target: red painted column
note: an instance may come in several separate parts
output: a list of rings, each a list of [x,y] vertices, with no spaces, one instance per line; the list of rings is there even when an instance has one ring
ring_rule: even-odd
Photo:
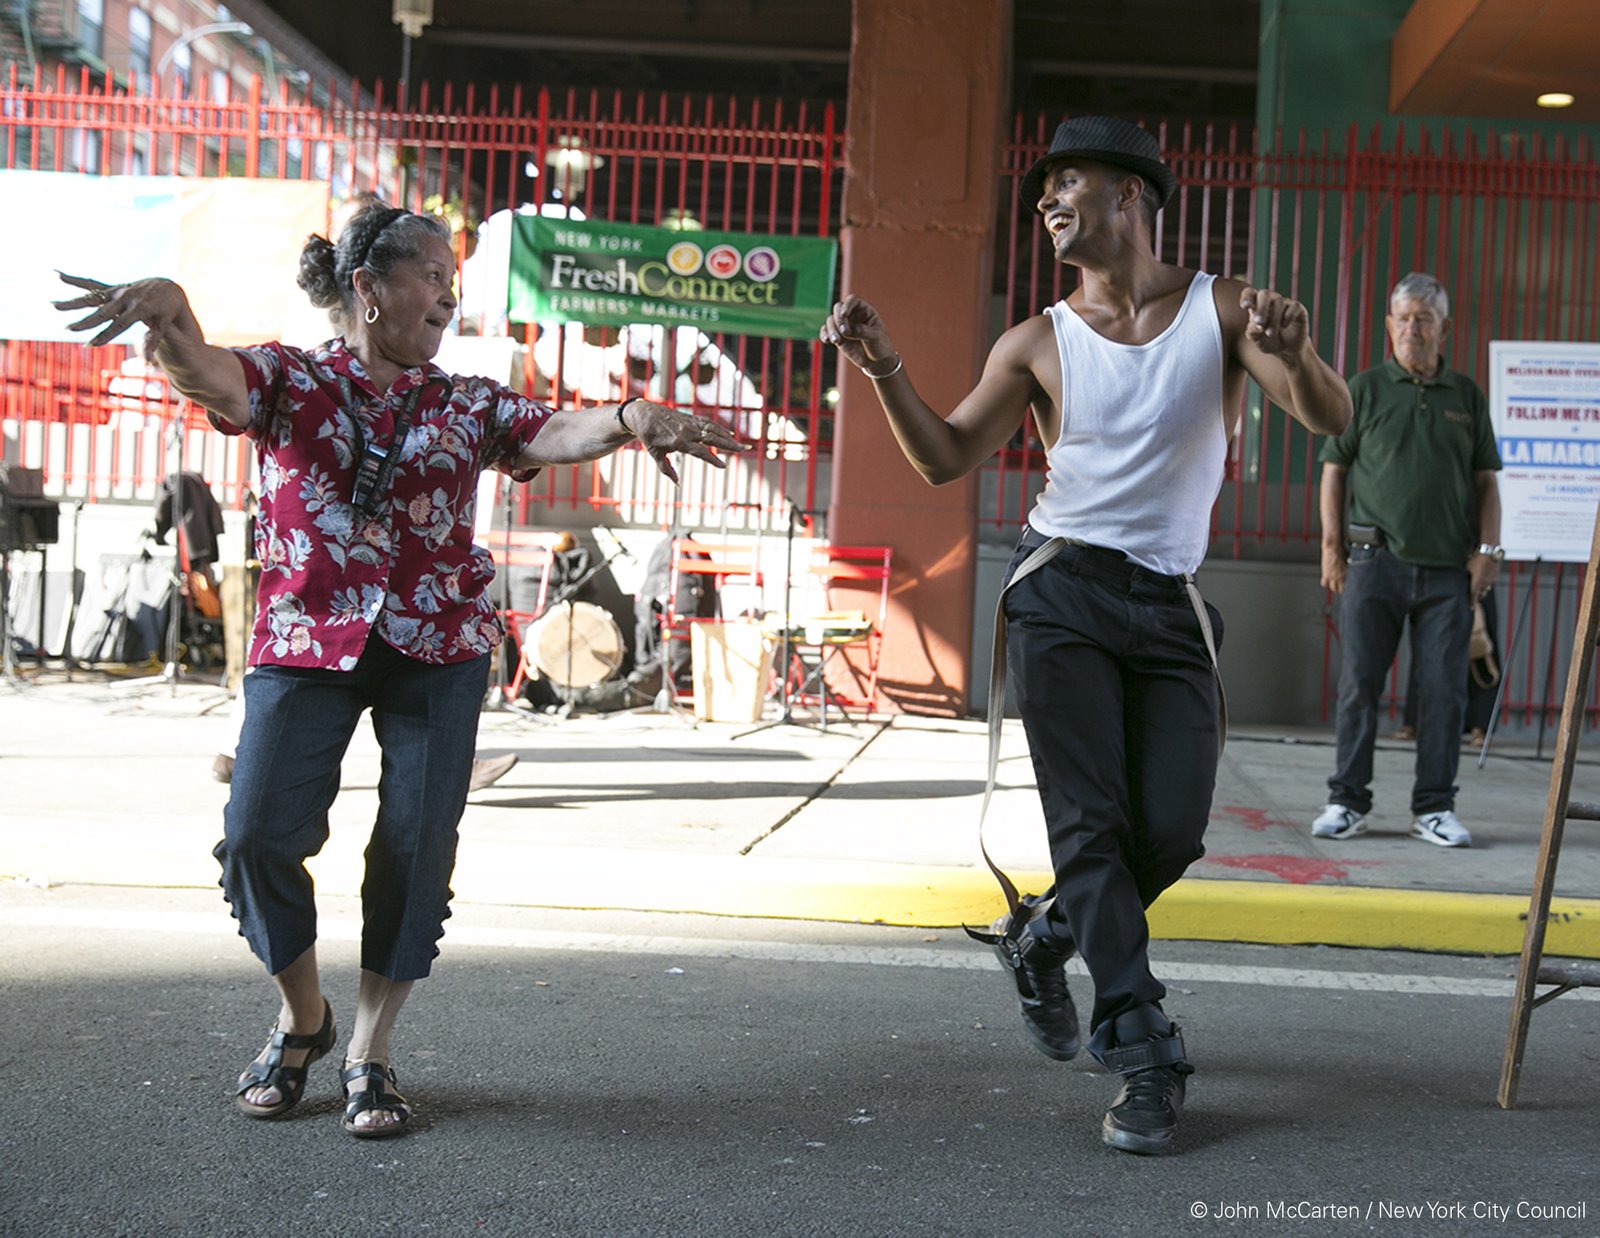
[[[843,290],[862,296],[882,311],[919,395],[946,415],[977,381],[990,341],[991,259],[1004,103],[1008,86],[1012,19],[1010,0],[856,0],[854,7],[842,228]],[[867,379],[841,362],[828,533],[835,545],[888,544],[894,547],[891,609],[880,667],[881,707],[950,717],[967,712],[976,560],[974,477],[935,489],[906,463]]]

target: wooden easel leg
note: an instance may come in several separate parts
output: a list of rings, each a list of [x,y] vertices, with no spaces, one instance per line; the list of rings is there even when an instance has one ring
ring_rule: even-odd
[[[1515,1108],[1523,1056],[1533,1008],[1549,910],[1570,797],[1576,754],[1600,629],[1600,510],[1597,514],[1588,568],[1581,592],[1575,637],[1558,734],[1558,751],[1553,762],[1534,883],[1499,1086],[1498,1103],[1503,1109]]]

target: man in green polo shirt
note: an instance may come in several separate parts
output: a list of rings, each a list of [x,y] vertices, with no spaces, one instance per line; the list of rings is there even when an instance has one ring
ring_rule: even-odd
[[[1392,289],[1386,326],[1394,355],[1349,381],[1355,412],[1346,433],[1326,441],[1321,452],[1322,583],[1340,597],[1341,666],[1336,731],[1337,756],[1328,802],[1311,826],[1314,838],[1344,840],[1365,833],[1381,691],[1406,621],[1410,620],[1418,711],[1416,761],[1411,801],[1412,836],[1445,847],[1470,847],[1471,837],[1454,812],[1473,603],[1495,582],[1502,557],[1497,472],[1501,466],[1486,402],[1477,384],[1446,366],[1441,350],[1450,327],[1448,293],[1433,276],[1412,272]]]

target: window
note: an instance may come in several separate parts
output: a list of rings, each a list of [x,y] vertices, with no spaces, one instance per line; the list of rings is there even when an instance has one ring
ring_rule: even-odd
[[[171,67],[173,74],[173,93],[188,95],[192,81],[192,49],[190,43],[181,43],[174,48],[171,57]]]
[[[80,47],[98,57],[103,54],[104,38],[104,0],[77,0],[77,39]]]
[[[149,12],[135,8],[129,10],[129,76],[138,75],[148,77],[151,72],[151,41],[152,27]]]
[[[68,145],[68,161],[73,170],[81,172],[96,173],[100,172],[101,142],[101,134],[97,131],[81,129],[74,131]]]
[[[223,103],[228,102],[230,90],[230,79],[226,69],[216,68],[211,71],[210,78],[210,100],[215,103]]]

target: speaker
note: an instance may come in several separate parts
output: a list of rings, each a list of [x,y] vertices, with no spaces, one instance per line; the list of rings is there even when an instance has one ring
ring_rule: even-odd
[[[17,543],[19,547],[29,548],[47,544],[55,544],[59,541],[60,507],[58,503],[47,501],[43,503],[19,504],[15,513],[19,532]]]
[[[0,552],[29,549],[59,542],[60,504],[43,496],[42,470],[24,468],[0,462]]]

